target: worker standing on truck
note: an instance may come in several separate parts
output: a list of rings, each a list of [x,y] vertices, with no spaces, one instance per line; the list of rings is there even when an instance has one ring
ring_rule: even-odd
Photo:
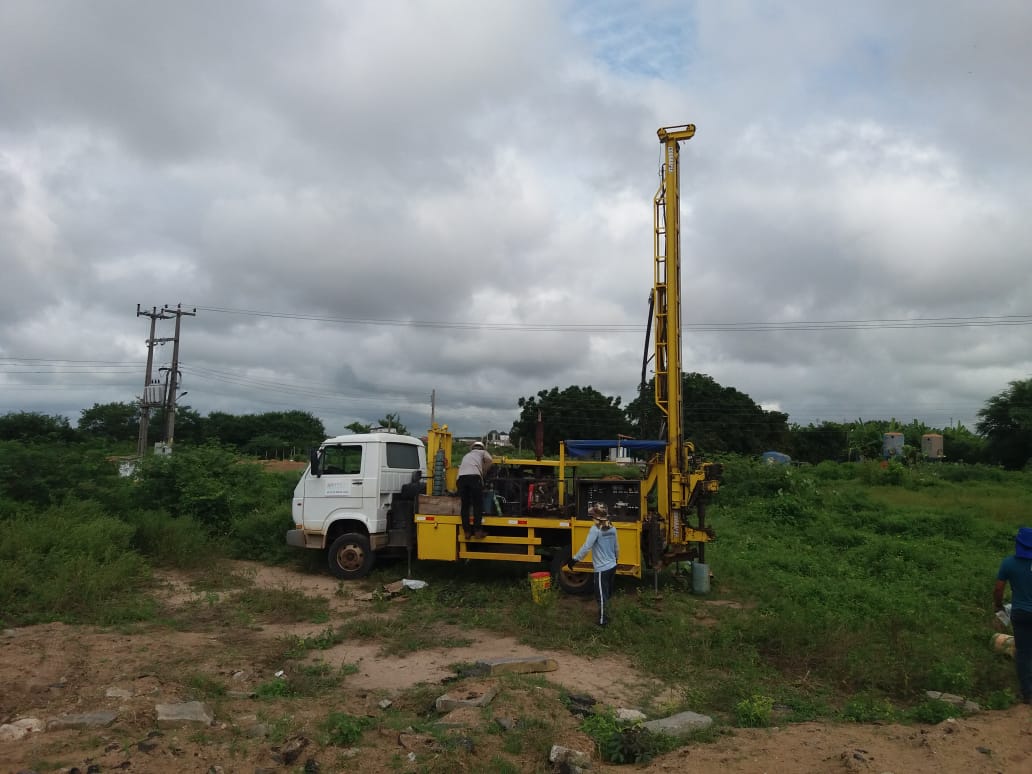
[[[1010,617],[1014,635],[1014,659],[1023,702],[1032,705],[1032,528],[1022,526],[1015,536],[1015,553],[1003,559],[998,572],[993,594],[996,612],[1002,611],[1005,586],[1009,582],[1011,589],[1011,608]]]
[[[619,547],[616,531],[609,520],[607,507],[602,503],[597,503],[588,511],[595,522],[590,529],[583,545],[567,562],[567,567],[572,571],[575,563],[581,561],[587,553],[591,551],[594,571],[593,584],[599,612],[598,619],[598,626],[607,626],[609,619],[609,601],[613,593],[615,577],[619,554]]]
[[[480,540],[487,535],[482,526],[483,508],[483,480],[493,464],[493,459],[479,440],[472,444],[470,451],[462,458],[458,471],[458,489],[460,497],[460,513],[465,536],[467,540],[474,536]],[[472,526],[470,520],[470,509],[472,513]]]

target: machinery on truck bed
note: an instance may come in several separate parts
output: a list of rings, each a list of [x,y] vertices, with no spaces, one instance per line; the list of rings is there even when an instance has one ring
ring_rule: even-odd
[[[688,559],[705,560],[705,545],[716,537],[704,518],[707,499],[718,490],[722,466],[697,459],[692,444],[685,441],[682,424],[680,199],[679,160],[680,143],[694,136],[694,125],[661,128],[657,133],[663,150],[659,186],[654,199],[654,284],[650,300],[651,326],[654,330],[655,401],[664,423],[663,437],[656,440],[564,441],[557,460],[497,459],[485,488],[484,529],[489,533],[485,539],[464,538],[456,492],[457,469],[452,464],[453,437],[446,426],[432,425],[426,440],[386,432],[332,437],[313,452],[310,465],[296,486],[292,507],[295,528],[286,533],[289,545],[326,550],[330,572],[341,578],[359,578],[370,572],[377,552],[415,553],[420,560],[477,560],[534,563],[549,562],[560,586],[570,593],[589,589],[590,558],[569,571],[564,563],[582,543],[592,523],[587,509],[598,502],[606,504],[620,544],[618,574],[641,578],[646,568],[658,570],[670,563]],[[641,479],[578,477],[581,456],[620,445],[645,461]]]

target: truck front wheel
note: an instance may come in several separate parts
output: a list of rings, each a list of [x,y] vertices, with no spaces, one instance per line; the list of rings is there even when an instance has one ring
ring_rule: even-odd
[[[346,533],[334,540],[328,550],[328,563],[330,571],[335,577],[348,580],[361,578],[367,575],[373,567],[375,556],[371,549],[368,537],[359,533]]]

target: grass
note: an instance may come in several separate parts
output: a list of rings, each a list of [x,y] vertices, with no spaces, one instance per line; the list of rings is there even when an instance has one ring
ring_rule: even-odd
[[[990,593],[998,561],[1012,550],[1014,533],[1032,507],[1032,475],[971,466],[939,465],[910,468],[853,463],[796,468],[767,467],[734,458],[725,460],[726,481],[708,516],[720,539],[706,550],[714,579],[709,597],[691,596],[685,576],[662,572],[657,596],[650,578],[642,584],[619,578],[612,625],[603,631],[592,625],[592,601],[557,594],[546,606],[532,603],[526,574],[541,565],[415,562],[412,574],[429,582],[427,589],[407,593],[403,605],[381,598],[369,612],[331,625],[328,601],[296,590],[254,588],[253,579],[227,572],[223,559],[240,554],[250,543],[235,541],[253,512],[276,522],[268,506],[217,513],[200,495],[189,505],[204,516],[172,518],[160,511],[113,512],[91,499],[45,508],[6,507],[0,525],[0,625],[13,626],[53,621],[123,626],[161,619],[150,593],[151,566],[206,567],[196,587],[199,595],[180,625],[215,625],[242,644],[255,623],[311,623],[325,626],[321,633],[282,642],[276,654],[296,657],[349,640],[377,640],[385,655],[470,644],[469,629],[485,629],[537,647],[594,656],[617,655],[668,687],[662,710],[695,709],[744,725],[765,720],[770,699],[770,719],[862,718],[919,711],[935,715],[923,699],[926,689],[961,694],[989,706],[1006,706],[1013,698],[1013,664],[986,646],[992,623]],[[298,676],[290,691],[317,694],[341,674]],[[370,581],[378,586],[407,574],[402,563],[384,564],[375,570]],[[325,572],[317,552],[305,552],[294,561],[311,572]],[[196,694],[217,695],[219,686],[197,679]],[[709,604],[722,599],[739,603],[734,607]],[[240,479],[250,485],[255,472]]]
[[[619,580],[612,625],[601,632],[591,625],[591,601],[560,596],[551,606],[533,605],[525,580],[531,566],[417,563],[413,573],[430,584],[394,612],[392,623],[367,623],[369,630],[434,631],[444,627],[479,627],[514,637],[537,647],[594,655],[613,654],[627,656],[640,671],[681,689],[681,708],[720,714],[733,724],[756,725],[773,721],[863,716],[891,707],[895,718],[924,705],[925,690],[959,693],[988,705],[1003,706],[1014,679],[1012,664],[986,647],[991,627],[990,592],[999,560],[1013,549],[1013,534],[1032,504],[1028,474],[969,471],[962,476],[944,466],[895,471],[890,478],[877,466],[854,464],[826,468],[771,470],[740,460],[729,465],[729,481],[709,514],[720,538],[706,554],[715,577],[710,598],[688,595],[686,579],[668,572],[660,576],[658,597],[648,584]],[[398,572],[385,569],[373,576],[378,583],[395,579]],[[719,598],[737,601],[740,607],[720,607],[707,604]],[[422,647],[432,636],[412,641]]]

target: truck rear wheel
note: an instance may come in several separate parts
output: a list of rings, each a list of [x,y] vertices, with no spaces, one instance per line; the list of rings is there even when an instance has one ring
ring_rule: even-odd
[[[565,564],[572,554],[571,549],[565,549],[554,554],[552,562],[552,573],[561,589],[567,594],[576,595],[586,595],[592,590],[592,573],[576,572],[571,572],[566,568]]]
[[[371,549],[368,537],[359,533],[346,533],[335,539],[328,550],[328,563],[330,571],[335,577],[348,580],[362,578],[370,572],[374,564],[375,556]]]

